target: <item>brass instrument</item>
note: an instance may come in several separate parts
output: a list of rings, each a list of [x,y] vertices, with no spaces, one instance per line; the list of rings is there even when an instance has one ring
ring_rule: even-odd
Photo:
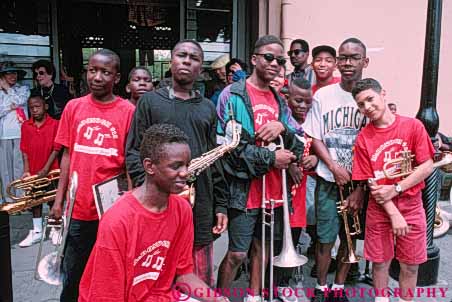
[[[281,200],[266,199],[266,179],[265,174],[262,178],[262,200],[261,204],[262,214],[262,234],[261,241],[263,246],[261,263],[262,267],[261,275],[262,281],[262,297],[264,297],[265,277],[265,248],[266,226],[270,227],[269,267],[270,270],[269,275],[269,301],[273,301],[273,266],[282,267],[297,267],[303,265],[309,261],[305,256],[297,253],[293,244],[290,222],[289,211],[287,187],[287,182],[286,169],[282,169],[282,189],[283,195]],[[273,255],[274,251],[274,204],[283,202],[283,218],[284,228],[282,248],[281,253],[276,256]],[[279,144],[272,143],[267,146],[269,150],[274,151],[277,149],[284,149],[284,145],[282,136],[279,136]],[[266,206],[270,203],[270,212],[267,211]],[[270,222],[266,222],[266,217],[270,217]]]
[[[346,235],[348,252],[348,257],[346,258],[345,256],[340,260],[344,263],[357,263],[362,257],[355,254],[352,240],[351,236],[359,235],[361,232],[361,228],[358,213],[356,212],[352,215],[353,221],[352,227],[354,231],[352,232],[349,225],[348,218],[348,209],[344,207],[345,200],[343,196],[343,192],[342,188],[339,188],[339,192],[341,200],[337,202],[338,206],[338,212],[341,216],[343,220]]]
[[[66,204],[67,211],[66,215],[61,219],[57,221],[53,220],[50,218],[46,217],[46,226],[44,229],[39,249],[35,270],[35,279],[43,281],[48,284],[53,285],[59,285],[62,283],[61,264],[64,256],[63,253],[65,246],[66,239],[68,234],[73,210],[78,183],[78,174],[74,171],[71,177],[69,192],[68,206]],[[41,259],[42,246],[46,232],[47,226],[51,226],[56,227],[60,229],[60,233],[59,244],[54,252],[48,254]]]
[[[449,231],[450,225],[452,221],[452,213],[446,212],[448,211],[442,210],[437,204],[436,208],[435,219],[434,223],[433,238],[438,238],[444,235]]]
[[[13,214],[47,202],[54,201],[57,189],[57,181],[59,180],[60,172],[59,168],[49,172],[46,177],[41,178],[35,175],[20,179],[15,180],[7,185],[6,191],[8,195],[14,202],[0,204],[0,211],[5,211],[9,214]],[[19,190],[23,190],[23,194],[19,197],[12,193],[12,189]]]
[[[217,160],[222,157],[227,153],[231,151],[237,147],[240,141],[241,131],[241,126],[235,121],[231,105],[229,112],[230,119],[227,125],[226,132],[231,131],[231,136],[232,138],[230,142],[221,145],[203,154],[199,157],[192,160],[191,161],[188,168],[188,183],[190,184],[187,189],[180,193],[179,195],[183,197],[189,201],[192,207],[194,207],[195,201],[195,190],[194,183],[197,176],[211,165]]]
[[[411,154],[411,151],[400,151],[400,157],[389,161],[384,164],[383,168],[383,172],[384,176],[372,179],[375,181],[383,178],[392,179],[408,176],[414,172],[416,168],[411,165],[415,156]],[[433,167],[436,168],[440,168],[446,172],[448,171],[452,171],[452,152],[441,152],[441,160],[434,162]]]

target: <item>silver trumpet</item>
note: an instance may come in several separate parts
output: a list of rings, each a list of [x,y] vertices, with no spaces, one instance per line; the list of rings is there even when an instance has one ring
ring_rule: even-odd
[[[46,232],[44,231],[42,236],[35,268],[35,279],[43,281],[48,284],[53,285],[59,285],[62,283],[61,266],[65,244],[69,229],[78,183],[78,174],[74,171],[72,175],[69,191],[69,207],[66,216],[59,220],[57,220],[46,217],[44,230],[48,227],[59,228],[59,238],[58,240],[59,244],[54,251],[48,254],[41,259],[42,247]]]
[[[266,199],[266,179],[265,174],[262,178],[263,180],[262,193],[262,201],[261,205],[262,213],[262,264],[262,270],[261,274],[262,282],[262,298],[264,295],[263,289],[265,286],[265,240],[266,226],[270,227],[269,267],[269,301],[273,301],[273,267],[297,267],[303,265],[308,262],[307,257],[297,253],[293,244],[290,222],[288,201],[286,169],[282,169],[282,187],[283,195],[281,200]],[[280,254],[276,256],[273,256],[274,250],[274,204],[283,202],[283,218],[284,228],[282,249]],[[275,152],[278,149],[284,149],[284,144],[282,136],[279,136],[279,144],[271,143],[265,148]],[[267,211],[266,206],[270,203],[270,212]],[[270,222],[266,222],[266,217],[270,217]]]

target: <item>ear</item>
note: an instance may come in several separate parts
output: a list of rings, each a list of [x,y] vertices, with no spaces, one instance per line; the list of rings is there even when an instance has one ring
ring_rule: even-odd
[[[125,88],[126,92],[130,94],[131,93],[130,84],[127,84]]]
[[[252,62],[250,63],[254,66],[256,66],[257,62],[256,63],[257,59],[257,56],[253,54],[250,61]]]
[[[49,106],[45,101],[44,106],[46,112],[47,112],[49,107]]]
[[[386,101],[386,92],[383,88],[380,93],[381,97]]]
[[[369,63],[369,59],[367,56],[364,60],[363,68],[367,68],[367,67]]]
[[[121,75],[118,71],[118,73],[116,73],[115,78],[115,82],[116,86],[120,81]]]
[[[146,173],[150,175],[154,175],[155,173],[155,166],[153,162],[149,158],[145,158],[143,161],[143,166]]]

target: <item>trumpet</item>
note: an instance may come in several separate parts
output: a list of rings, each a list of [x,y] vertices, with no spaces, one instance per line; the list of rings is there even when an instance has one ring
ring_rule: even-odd
[[[383,169],[383,174],[385,175],[373,179],[374,181],[385,178],[390,179],[394,179],[407,176],[413,173],[416,169],[413,165],[414,155],[411,154],[411,151],[401,151],[399,157],[389,161],[384,164]],[[440,168],[446,172],[452,171],[452,152],[441,152],[441,160],[434,162],[433,167],[436,168]]]
[[[344,207],[345,201],[343,196],[343,192],[342,188],[339,188],[339,192],[341,200],[337,202],[338,206],[338,212],[341,216],[343,220],[346,235],[348,252],[348,257],[342,257],[341,261],[344,263],[357,263],[362,257],[355,254],[352,239],[351,237],[357,235],[361,234],[361,228],[358,213],[355,212],[352,217],[353,219],[353,225],[352,223],[353,232],[349,226],[348,217],[348,209]]]
[[[55,199],[57,189],[57,185],[60,175],[60,169],[56,169],[49,172],[46,177],[41,178],[37,175],[30,176],[22,179],[18,179],[8,184],[6,191],[7,194],[14,202],[0,204],[0,211],[5,211],[9,214],[13,214],[53,200]],[[23,195],[18,196],[12,192],[13,189],[18,190],[23,190]]]

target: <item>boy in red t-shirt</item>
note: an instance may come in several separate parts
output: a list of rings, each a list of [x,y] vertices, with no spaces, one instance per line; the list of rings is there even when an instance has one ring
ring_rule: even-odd
[[[395,251],[395,255],[400,264],[399,282],[401,290],[400,301],[409,301],[413,299],[412,294],[416,285],[418,265],[427,260],[426,247],[426,218],[422,203],[421,189],[425,186],[423,181],[432,171],[434,149],[430,139],[422,123],[416,119],[395,115],[388,109],[385,98],[385,92],[377,81],[373,79],[364,79],[357,82],[352,92],[361,113],[370,119],[371,123],[362,129],[356,140],[352,176],[353,180],[367,182],[368,179],[373,179],[369,186],[371,195],[366,214],[366,223],[364,247],[364,257],[373,262],[373,278],[377,302],[390,301],[385,290],[388,285],[388,270]],[[405,178],[388,179],[384,178],[383,167],[385,163],[399,157],[401,151],[410,151],[414,156],[415,171]]]
[[[139,154],[145,171],[145,179],[143,184],[120,198],[106,213],[100,222],[97,241],[90,257],[80,285],[80,295],[79,302],[90,301],[126,301],[130,302],[141,301],[178,301],[179,293],[174,290],[179,282],[184,285],[180,289],[204,301],[228,301],[222,297],[215,297],[206,284],[193,273],[193,264],[192,253],[194,238],[194,229],[190,204],[183,198],[177,195],[184,190],[188,177],[188,167],[191,155],[187,136],[176,126],[168,124],[153,124],[144,134]],[[181,297],[180,301],[189,299]]]
[[[78,174],[80,179],[75,198],[66,244],[62,266],[63,274],[63,287],[61,295],[61,301],[76,301],[78,296],[78,289],[81,276],[96,239],[98,224],[98,216],[95,205],[92,186],[113,177],[125,172],[125,143],[135,107],[129,102],[112,94],[114,85],[118,83],[120,78],[120,61],[118,55],[109,49],[102,49],[97,51],[90,57],[87,70],[87,80],[91,93],[83,97],[69,101],[64,109],[55,141],[64,146],[64,150],[61,163],[61,173],[54,205],[51,211],[51,215],[58,219],[62,214],[63,197],[66,193],[69,177],[75,170]]]
[[[58,127],[58,121],[50,117],[47,113],[48,106],[42,96],[32,94],[28,100],[28,107],[31,114],[31,118],[23,123],[21,127],[21,134],[20,149],[23,155],[24,171],[22,178],[28,177],[33,175],[37,175],[41,177],[45,177],[51,169],[59,169],[57,157],[62,146],[54,142]],[[19,243],[19,247],[27,247],[39,242],[42,236],[42,204],[32,208],[33,218],[33,230],[30,230],[28,235],[24,240]]]

